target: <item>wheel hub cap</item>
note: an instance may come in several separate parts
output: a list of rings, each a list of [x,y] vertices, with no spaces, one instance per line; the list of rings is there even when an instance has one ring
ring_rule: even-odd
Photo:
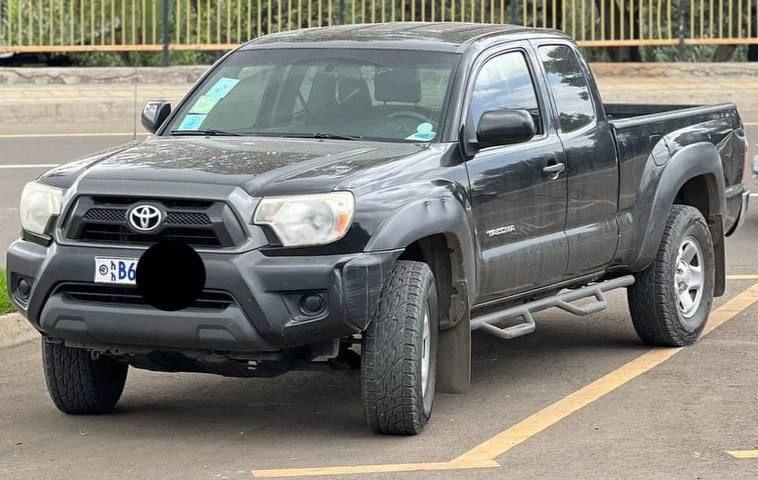
[[[697,239],[693,237],[687,237],[683,241],[679,249],[676,262],[676,266],[674,282],[675,291],[677,296],[677,304],[679,311],[683,317],[690,318],[696,313],[700,305],[702,298],[704,285],[703,284],[704,275],[702,263],[703,256],[701,247]]]

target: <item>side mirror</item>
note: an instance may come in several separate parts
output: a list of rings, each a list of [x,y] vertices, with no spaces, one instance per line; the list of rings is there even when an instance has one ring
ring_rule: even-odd
[[[141,122],[145,129],[154,134],[171,113],[171,104],[166,101],[149,101],[144,108],[141,117]]]
[[[513,144],[528,141],[536,135],[536,130],[532,116],[527,110],[505,109],[493,109],[483,113],[479,121],[476,134],[477,138],[476,148],[484,148],[492,146]]]

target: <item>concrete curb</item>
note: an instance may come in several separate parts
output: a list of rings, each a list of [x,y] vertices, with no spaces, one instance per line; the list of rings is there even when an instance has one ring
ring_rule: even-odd
[[[29,322],[18,313],[12,313],[5,315],[0,315],[0,349],[10,348],[39,338],[39,332],[33,328]]]
[[[204,73],[209,69],[209,65],[197,66],[155,67],[52,67],[24,68],[4,67],[0,68],[0,86],[4,87],[18,85],[41,85],[116,84],[164,84],[168,85],[177,84],[192,84]]]
[[[117,91],[117,86],[113,86],[114,93],[109,98],[99,95],[93,95],[93,91],[81,95],[77,98],[59,98],[0,100],[0,131],[4,134],[55,133],[67,133],[132,132],[145,133],[139,122],[142,109],[145,103],[150,100],[169,100],[175,105],[189,89],[190,85],[168,89],[155,93],[139,89],[135,94],[129,86],[121,85],[121,91]],[[132,96],[119,95],[125,93]]]
[[[589,65],[596,76],[635,78],[689,78],[730,80],[737,78],[755,79],[758,74],[758,62],[731,63],[658,63],[654,62],[646,63],[614,63],[594,62]]]

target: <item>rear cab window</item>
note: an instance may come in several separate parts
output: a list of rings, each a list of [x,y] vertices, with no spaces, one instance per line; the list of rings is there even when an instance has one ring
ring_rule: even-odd
[[[588,82],[575,51],[566,45],[546,45],[538,47],[539,57],[544,67],[546,80],[554,98],[559,119],[559,125],[562,132],[567,133],[577,130],[592,123],[596,117]]]

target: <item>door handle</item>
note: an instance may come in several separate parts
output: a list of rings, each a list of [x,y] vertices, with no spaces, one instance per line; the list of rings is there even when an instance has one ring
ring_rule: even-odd
[[[545,166],[543,169],[543,173],[550,175],[554,179],[558,177],[566,168],[564,163],[556,163]]]

